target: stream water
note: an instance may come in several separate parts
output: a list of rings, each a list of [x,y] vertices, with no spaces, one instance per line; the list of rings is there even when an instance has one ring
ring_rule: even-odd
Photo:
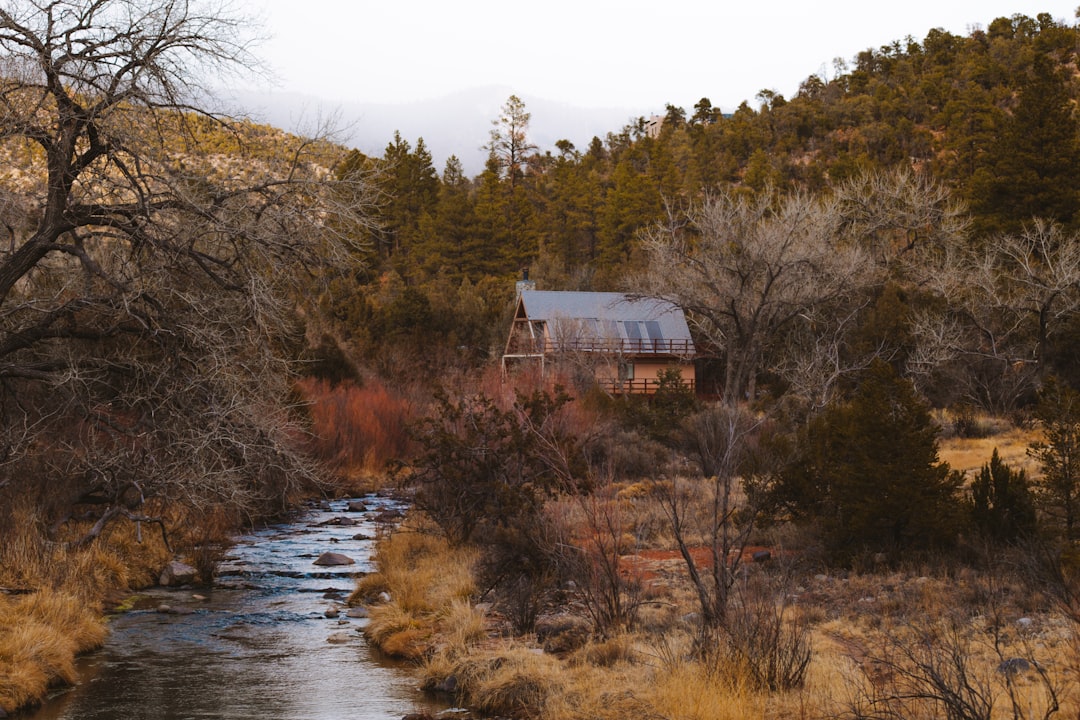
[[[408,714],[444,709],[422,695],[407,669],[384,658],[368,646],[361,633],[365,618],[346,618],[343,603],[354,586],[356,574],[373,570],[371,560],[378,513],[396,508],[392,500],[371,495],[361,499],[368,511],[348,511],[347,500],[310,508],[289,524],[270,526],[239,538],[220,568],[214,588],[154,589],[141,598],[136,610],[113,617],[106,646],[80,660],[80,680],[74,688],[55,695],[29,718],[33,720],[372,720],[399,719]],[[344,554],[356,561],[352,566],[320,567],[313,562],[326,551]],[[342,608],[338,618],[325,616],[332,604]]]

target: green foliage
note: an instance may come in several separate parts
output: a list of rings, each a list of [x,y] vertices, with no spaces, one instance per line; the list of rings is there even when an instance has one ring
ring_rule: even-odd
[[[1012,542],[1033,536],[1036,529],[1036,518],[1034,502],[1025,471],[1012,469],[1000,459],[997,448],[995,448],[990,461],[984,465],[970,485],[970,508],[973,525],[983,536],[998,542]]]
[[[1051,519],[1070,542],[1080,539],[1080,394],[1052,376],[1047,380],[1039,394],[1036,417],[1044,432],[1044,440],[1032,443],[1028,452],[1039,464],[1042,474],[1035,484],[1036,499],[1040,508]]]
[[[659,371],[657,375],[657,387],[653,395],[628,395],[622,398],[620,406],[627,426],[642,432],[651,438],[660,442],[669,443],[677,433],[683,420],[695,411],[698,405],[694,391],[683,379],[679,368],[673,367]]]
[[[838,559],[850,561],[865,553],[925,550],[946,547],[954,543],[960,506],[957,495],[961,477],[938,459],[936,432],[926,406],[907,381],[897,376],[889,365],[879,360],[868,369],[850,401],[832,406],[808,424],[800,437],[798,458],[782,472],[777,497],[800,519],[819,523],[827,549]]]

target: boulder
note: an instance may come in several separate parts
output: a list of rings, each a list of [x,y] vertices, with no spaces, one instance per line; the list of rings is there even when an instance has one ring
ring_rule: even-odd
[[[340,609],[336,605],[332,605],[324,611],[324,616],[328,618],[337,618],[340,614]]]
[[[347,505],[347,511],[350,512],[363,513],[368,512],[369,508],[361,501],[357,501],[349,501]]]
[[[327,638],[327,642],[333,644],[342,644],[349,643],[354,637],[351,633],[345,632],[337,632],[332,634]]]
[[[176,560],[172,560],[163,570],[159,578],[159,584],[166,587],[177,586],[188,584],[194,581],[197,575],[196,569],[186,564]]]
[[[318,557],[314,562],[315,565],[322,566],[342,566],[351,565],[356,562],[347,556],[339,553],[329,552],[325,552]]]

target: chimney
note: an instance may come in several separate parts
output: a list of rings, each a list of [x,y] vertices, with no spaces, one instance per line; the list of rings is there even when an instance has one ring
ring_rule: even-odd
[[[516,298],[520,298],[523,291],[531,291],[536,289],[536,282],[529,280],[529,272],[527,267],[522,269],[522,279],[516,282]]]

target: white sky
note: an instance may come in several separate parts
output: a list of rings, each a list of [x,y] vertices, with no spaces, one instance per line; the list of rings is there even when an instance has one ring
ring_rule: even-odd
[[[976,26],[986,27],[994,18],[1019,13],[1034,17],[1042,11],[1073,24],[1078,0],[837,0],[821,2],[787,0],[726,2],[722,0],[458,0],[243,0],[263,16],[266,40],[257,51],[279,78],[278,90],[306,93],[331,102],[398,103],[439,98],[461,90],[494,85],[507,86],[517,95],[539,97],[578,106],[627,108],[638,113],[661,112],[666,102],[690,109],[702,96],[728,111],[766,87],[791,98],[801,81],[813,73],[832,77],[834,57],[850,61],[858,51],[911,37],[921,42],[932,27],[963,35]]]

